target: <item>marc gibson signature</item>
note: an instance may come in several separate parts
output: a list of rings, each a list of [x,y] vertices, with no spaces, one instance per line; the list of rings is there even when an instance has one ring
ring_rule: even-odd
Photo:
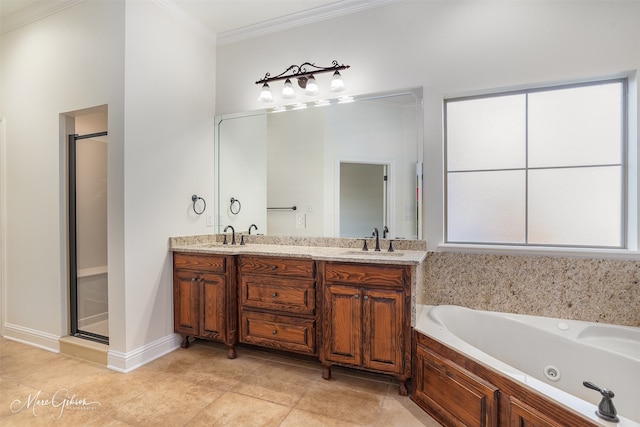
[[[10,406],[10,410],[15,413],[25,410],[31,410],[34,416],[38,416],[36,408],[49,406],[60,410],[56,419],[60,418],[66,409],[83,409],[81,410],[94,409],[101,404],[98,402],[90,402],[83,398],[77,398],[75,394],[70,395],[68,389],[63,388],[55,392],[53,396],[49,399],[41,399],[40,395],[42,391],[40,390],[33,394],[29,394],[25,400],[16,399],[11,402]]]

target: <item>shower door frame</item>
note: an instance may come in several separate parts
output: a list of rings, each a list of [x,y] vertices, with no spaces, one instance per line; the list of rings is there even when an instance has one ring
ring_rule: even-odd
[[[76,196],[76,142],[79,140],[88,139],[103,136],[107,136],[109,132],[105,131],[85,135],[71,134],[68,137],[68,194],[69,208],[68,206],[69,230],[69,268],[70,312],[70,335],[109,345],[109,337],[87,331],[81,330],[78,326],[78,291],[77,287],[78,283],[77,264],[77,227]]]

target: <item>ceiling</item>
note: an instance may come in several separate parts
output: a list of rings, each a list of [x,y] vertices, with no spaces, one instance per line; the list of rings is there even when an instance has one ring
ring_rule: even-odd
[[[259,26],[261,34],[268,30],[269,26],[273,27],[272,31],[289,26],[295,25],[295,22],[308,22],[376,6],[391,0],[221,0],[152,0],[160,5],[197,23],[209,32],[214,33],[223,38],[231,33],[235,38],[240,33],[256,32]],[[0,18],[5,32],[85,0],[0,0]]]

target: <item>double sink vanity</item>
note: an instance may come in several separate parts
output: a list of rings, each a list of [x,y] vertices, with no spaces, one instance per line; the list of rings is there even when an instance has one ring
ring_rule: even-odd
[[[381,251],[362,251],[362,239],[328,238],[278,238],[263,236],[247,236],[246,245],[223,244],[221,235],[170,238],[170,248],[173,253],[174,279],[174,329],[183,336],[182,347],[188,347],[191,336],[223,342],[228,348],[228,358],[236,358],[236,344],[240,343],[317,357],[324,367],[323,378],[330,379],[332,364],[392,375],[400,381],[400,394],[407,395],[406,381],[411,377],[411,326],[415,319],[415,303],[416,285],[421,278],[421,266],[426,256],[425,241],[403,240],[393,242],[394,252],[387,252],[389,241],[380,241]]]

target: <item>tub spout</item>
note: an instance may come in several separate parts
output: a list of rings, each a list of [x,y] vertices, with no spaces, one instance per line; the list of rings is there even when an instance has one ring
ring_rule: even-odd
[[[615,395],[614,395],[613,391],[607,389],[603,389],[588,381],[584,381],[583,384],[586,387],[597,391],[601,393],[602,399],[598,406],[596,413],[599,417],[607,421],[614,422],[618,422],[617,412],[612,400]]]

